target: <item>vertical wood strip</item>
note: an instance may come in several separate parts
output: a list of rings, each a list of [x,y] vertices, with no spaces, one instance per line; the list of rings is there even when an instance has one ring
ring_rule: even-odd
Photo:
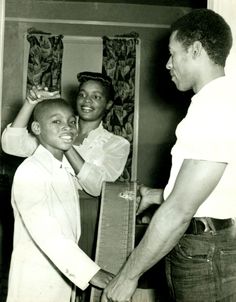
[[[125,183],[122,182],[118,183],[105,183],[103,187],[100,212],[96,253],[95,259],[96,263],[104,269],[114,274],[117,274],[123,264],[133,249],[134,248],[135,232],[135,211],[136,189],[136,183]],[[92,287],[90,299],[90,302],[100,302],[101,291]]]

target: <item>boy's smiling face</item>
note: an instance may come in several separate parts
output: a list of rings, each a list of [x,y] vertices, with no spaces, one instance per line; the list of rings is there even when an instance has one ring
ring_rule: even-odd
[[[61,103],[54,103],[42,109],[38,116],[37,120],[32,123],[32,130],[37,137],[40,143],[54,155],[57,159],[61,160],[64,151],[70,149],[77,134],[76,119],[72,109],[68,106]]]

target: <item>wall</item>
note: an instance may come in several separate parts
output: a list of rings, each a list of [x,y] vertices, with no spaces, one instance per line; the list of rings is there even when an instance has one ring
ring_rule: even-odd
[[[56,34],[101,37],[105,35],[110,36],[132,32],[137,32],[141,40],[140,85],[140,101],[138,161],[138,181],[151,186],[163,186],[168,176],[170,162],[169,151],[175,140],[174,132],[176,125],[184,115],[188,104],[182,100],[182,96],[174,87],[165,69],[165,64],[167,60],[168,50],[167,46],[169,25],[178,17],[191,9],[184,7],[170,7],[146,5],[116,4],[61,1],[6,0],[6,7],[3,92],[2,115],[2,129],[13,119],[22,104],[23,92],[23,37],[29,28],[33,27],[40,30]],[[7,156],[5,162],[5,170],[12,172],[21,160]]]

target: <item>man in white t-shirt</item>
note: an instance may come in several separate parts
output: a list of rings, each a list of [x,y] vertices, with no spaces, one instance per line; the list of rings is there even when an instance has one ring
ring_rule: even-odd
[[[173,301],[186,302],[236,301],[236,235],[234,221],[236,214],[236,113],[236,96],[234,83],[225,77],[224,65],[232,45],[232,36],[230,28],[221,16],[208,9],[197,9],[182,17],[172,25],[169,43],[170,57],[166,66],[178,90],[182,91],[193,90],[194,94],[186,116],[178,126],[176,130],[177,141],[172,150],[172,165],[169,181],[163,192],[163,201],[161,191],[156,191],[155,198],[151,194],[151,190],[143,190],[143,197],[140,204],[140,208],[144,208],[152,202],[162,203],[156,211],[142,240],[132,253],[120,272],[110,283],[104,291],[102,301],[128,301],[134,293],[141,275],[165,256],[166,262],[166,274]]]

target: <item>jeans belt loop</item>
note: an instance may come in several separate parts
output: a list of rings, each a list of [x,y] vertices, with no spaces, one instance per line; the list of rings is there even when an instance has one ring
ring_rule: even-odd
[[[192,220],[193,222],[193,233],[196,234],[197,234],[198,229],[197,228],[197,221],[196,220]]]
[[[209,228],[208,226],[210,232],[211,230],[214,235],[216,233],[216,229],[210,217],[206,217],[206,221],[207,221]],[[207,232],[206,228],[204,232]]]
[[[210,232],[214,234],[216,233],[216,229],[210,217],[198,217],[200,218],[196,218],[195,217],[196,221],[201,221],[204,225],[205,229],[204,227],[204,233],[206,233]]]

